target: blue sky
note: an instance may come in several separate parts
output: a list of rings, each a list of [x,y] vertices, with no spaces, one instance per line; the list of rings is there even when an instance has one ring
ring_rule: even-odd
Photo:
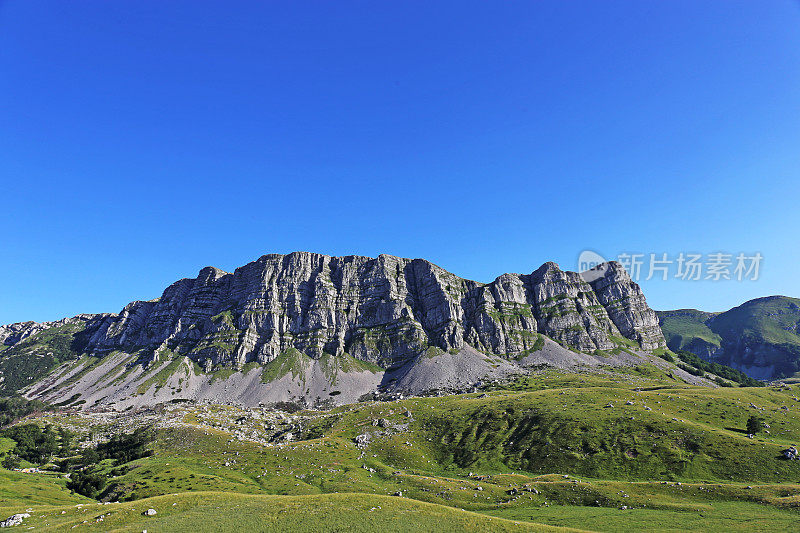
[[[306,250],[334,255],[387,253],[428,259],[461,276],[488,282],[503,272],[530,272],[549,259],[575,270],[579,252],[589,248],[611,258],[620,253],[760,252],[764,257],[758,282],[650,280],[641,284],[653,308],[694,307],[717,311],[769,293],[800,296],[798,233],[800,186],[800,6],[792,1],[432,2],[187,2],[6,0],[0,2],[0,181],[2,185],[0,323],[54,319],[83,312],[117,311],[130,300],[156,298],[168,284],[211,264],[229,271],[264,254]]]

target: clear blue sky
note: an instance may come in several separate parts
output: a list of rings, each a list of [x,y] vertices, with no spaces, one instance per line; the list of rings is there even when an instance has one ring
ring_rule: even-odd
[[[72,1],[0,0],[0,265],[0,323],[54,319],[82,312],[117,312],[130,300],[156,298],[168,284],[211,264],[229,271],[264,254],[306,250],[334,255],[383,253],[426,258],[461,276],[488,282],[505,271],[529,273],[548,259],[575,270],[579,252],[588,247],[610,257],[622,252],[762,252],[762,277],[757,283],[646,281],[642,286],[653,308],[694,307],[717,311],[769,293],[800,296],[800,7],[793,1],[716,1],[334,2]]]

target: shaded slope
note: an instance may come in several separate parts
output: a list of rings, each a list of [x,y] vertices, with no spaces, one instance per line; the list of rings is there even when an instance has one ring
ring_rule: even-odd
[[[657,312],[664,335],[670,348],[674,350],[683,349],[702,357],[740,369],[751,376],[760,379],[772,379],[792,376],[800,371],[800,300],[783,296],[771,296],[752,300],[723,313],[705,313],[693,310],[661,311]]]

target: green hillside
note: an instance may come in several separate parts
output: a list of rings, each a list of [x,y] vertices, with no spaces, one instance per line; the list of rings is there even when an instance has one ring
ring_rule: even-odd
[[[800,337],[798,333],[798,324],[800,324],[800,299],[778,296],[752,300],[719,315],[712,321],[712,329],[725,338],[736,336],[776,345],[800,346]]]
[[[712,349],[719,349],[722,339],[707,325],[707,321],[716,315],[712,313],[707,313],[692,309],[681,309],[681,310],[657,312],[663,333],[669,348],[675,351],[680,350],[691,350],[692,345],[707,346]]]
[[[6,396],[14,394],[19,389],[31,384],[45,376],[52,370],[63,362],[77,359],[82,351],[86,340],[81,335],[86,323],[80,323],[70,323],[48,329],[31,336],[12,346],[0,345],[0,392],[0,396]]]
[[[74,481],[87,474],[102,480],[95,498],[115,504],[74,507],[88,498],[70,493],[61,474],[3,472],[0,514],[34,510],[24,527],[60,530],[81,524],[81,530],[200,531],[211,520],[221,532],[235,529],[293,531],[329,530],[469,531],[542,530],[539,524],[596,530],[683,529],[730,531],[738,528],[784,530],[800,521],[800,461],[785,460],[781,452],[800,441],[800,405],[795,387],[713,388],[686,385],[653,368],[642,366],[577,373],[550,370],[480,393],[352,404],[328,410],[285,413],[271,409],[177,403],[149,411],[91,416],[65,412],[38,413],[32,420],[41,426],[68,427],[73,432],[72,447],[49,458],[50,467],[71,472]],[[155,441],[116,439],[114,446],[98,446],[99,457],[77,451],[93,437],[109,435],[157,422]],[[746,430],[750,417],[757,417],[763,429],[751,438]],[[141,514],[150,507],[158,512],[153,518]]]
[[[764,379],[791,377],[800,370],[800,300],[779,295],[752,300],[723,313],[709,313],[688,309],[657,312],[662,330],[669,348],[675,351],[686,350],[706,359],[713,360],[742,369],[753,377]]]

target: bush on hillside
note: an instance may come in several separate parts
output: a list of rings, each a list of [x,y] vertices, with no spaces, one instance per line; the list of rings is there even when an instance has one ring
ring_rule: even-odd
[[[21,461],[20,457],[15,454],[7,454],[4,458],[1,464],[2,467],[9,470],[13,470],[20,467]]]
[[[117,464],[123,464],[144,457],[148,457],[154,453],[147,447],[156,439],[152,428],[146,427],[137,429],[133,432],[128,434],[122,433],[112,436],[108,442],[98,444],[97,449],[97,453],[100,459],[111,459],[115,460]]]
[[[15,453],[23,459],[35,464],[41,464],[47,462],[59,449],[57,434],[49,424],[43,430],[37,424],[24,424],[5,429],[0,433],[0,437],[8,437],[16,442]]]
[[[763,425],[763,421],[761,418],[754,416],[750,416],[748,420],[747,419],[746,429],[748,433],[754,435],[758,433],[762,429]]]
[[[37,411],[43,411],[51,409],[46,403],[36,400],[30,400],[20,397],[9,397],[7,398],[0,398],[0,427],[5,426],[27,415]]]
[[[70,479],[67,483],[66,487],[76,493],[92,498],[97,498],[102,492],[107,485],[108,481],[104,475],[98,473],[86,472],[82,472],[78,471],[71,474]]]

